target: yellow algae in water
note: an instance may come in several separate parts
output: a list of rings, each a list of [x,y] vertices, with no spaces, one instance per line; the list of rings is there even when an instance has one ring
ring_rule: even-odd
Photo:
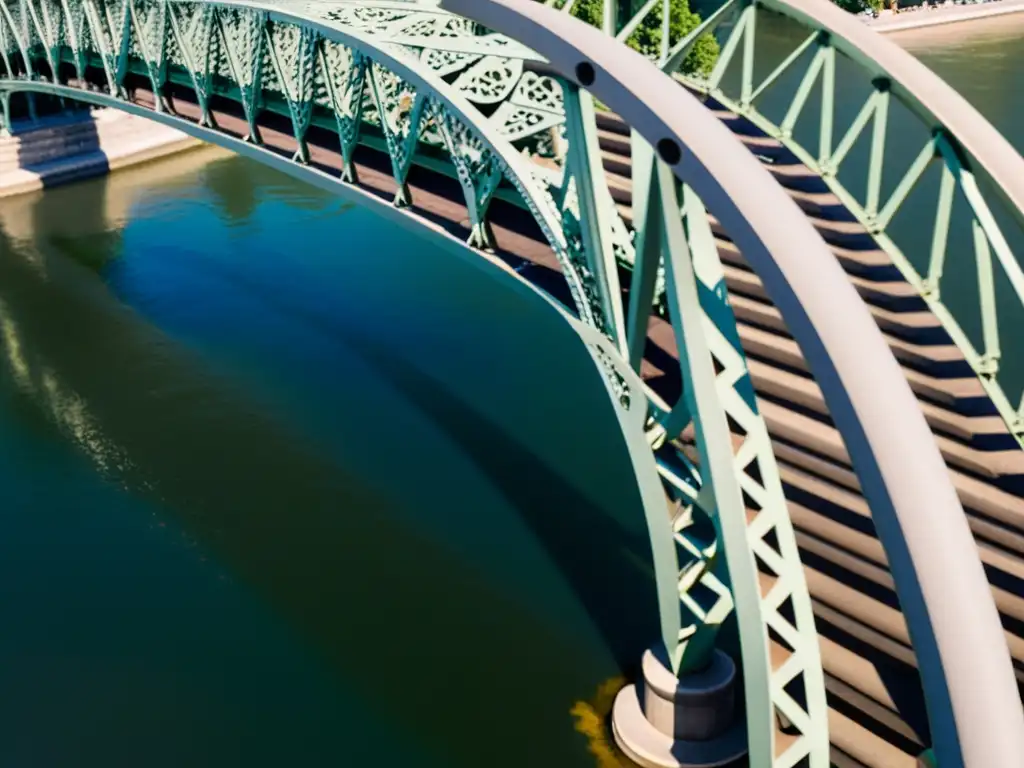
[[[601,684],[590,701],[577,701],[569,711],[575,722],[574,726],[575,730],[585,736],[588,742],[588,751],[595,757],[598,768],[627,768],[633,765],[616,746],[609,729],[609,718],[616,694],[628,683],[624,677],[615,677]]]

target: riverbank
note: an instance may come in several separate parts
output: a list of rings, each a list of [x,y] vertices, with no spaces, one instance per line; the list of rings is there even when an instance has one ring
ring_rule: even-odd
[[[198,147],[201,142],[181,132],[139,117],[117,111],[100,109],[73,116],[58,116],[41,120],[37,125],[0,139],[0,199],[22,195],[27,193],[97,176]]]
[[[960,5],[926,6],[905,9],[897,14],[887,13],[864,23],[881,34],[944,25],[948,25],[1015,14],[1024,14],[1024,0],[991,0],[987,2]]]

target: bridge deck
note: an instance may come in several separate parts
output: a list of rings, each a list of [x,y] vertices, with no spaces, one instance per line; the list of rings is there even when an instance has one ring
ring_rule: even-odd
[[[725,233],[716,227],[716,236],[751,373],[776,452],[816,614],[829,697],[833,763],[842,768],[915,768],[917,755],[930,741],[914,656],[884,554],[842,440],[799,349],[759,281]],[[770,139],[727,112],[718,113],[752,150],[774,161],[767,166],[818,226],[872,311],[899,360],[935,434],[970,519],[1003,621],[1019,681],[1024,679],[1024,467],[1024,457],[961,354],[889,260],[812,174]],[[560,298],[569,300],[556,259],[528,212],[497,199],[490,210],[499,261]],[[417,167],[411,172],[412,214],[463,239],[470,234],[462,189],[455,180]],[[629,219],[632,199],[628,128],[614,116],[602,115],[600,139],[610,187],[623,215]],[[680,384],[670,324],[653,318],[642,376],[669,398],[677,396]],[[396,191],[387,155],[361,146],[355,156],[360,189],[390,203]],[[342,168],[336,134],[313,127],[307,136],[312,166],[337,176]],[[289,159],[297,148],[287,120],[264,112],[260,125],[264,146]],[[241,138],[248,129],[237,105],[215,103],[213,113],[220,131]],[[183,119],[198,121],[200,112],[190,91],[173,89],[175,110]],[[153,107],[153,94],[141,87],[134,94],[139,105]]]
[[[841,766],[915,766],[915,755],[929,742],[909,634],[898,604],[886,560],[844,445],[800,351],[758,279],[726,234],[713,223],[730,297],[761,409],[773,442],[815,610],[829,697],[834,763]],[[873,314],[919,400],[968,515],[1003,623],[1019,683],[1024,675],[1024,455],[963,356],[922,301],[885,254],[816,175],[772,139],[741,118],[719,108],[716,114],[766,166],[819,230]],[[629,130],[615,115],[600,115],[600,141],[610,189],[624,219],[632,219]],[[652,324],[650,339],[664,356],[675,349],[671,326],[659,321]]]

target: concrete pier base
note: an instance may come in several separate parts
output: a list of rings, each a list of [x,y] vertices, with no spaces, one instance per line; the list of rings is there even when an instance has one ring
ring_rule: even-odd
[[[654,652],[645,652],[642,662],[642,681],[624,688],[615,699],[612,715],[612,727],[616,743],[629,758],[645,768],[706,768],[729,765],[747,753],[745,720],[736,713],[736,669],[731,657],[717,650],[708,669],[678,679]]]

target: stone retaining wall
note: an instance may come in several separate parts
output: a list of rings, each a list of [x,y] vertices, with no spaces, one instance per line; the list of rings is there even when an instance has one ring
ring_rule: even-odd
[[[101,109],[45,118],[35,123],[16,126],[14,135],[0,138],[0,198],[23,194],[48,187],[105,174],[113,170],[137,164],[199,146],[201,142],[178,131],[142,118],[114,110]]]

